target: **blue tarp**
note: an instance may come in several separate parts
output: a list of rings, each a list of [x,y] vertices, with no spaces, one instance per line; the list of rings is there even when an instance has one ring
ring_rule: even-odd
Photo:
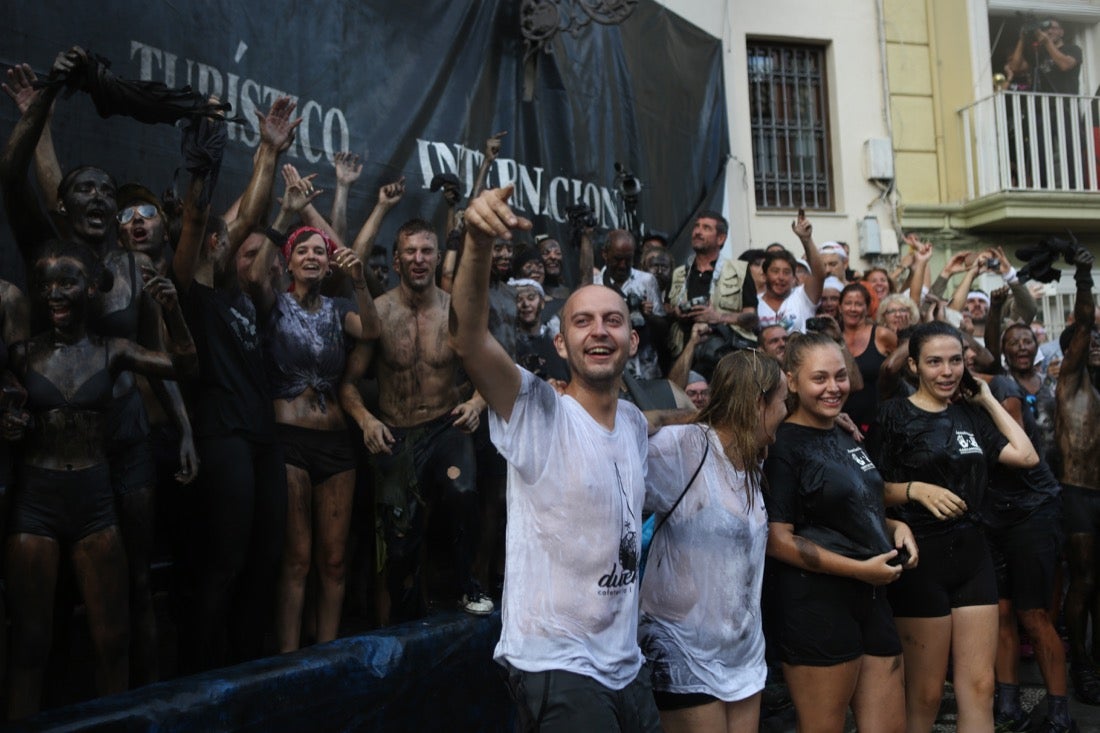
[[[490,659],[501,629],[499,612],[483,619],[463,614],[448,614],[199,675],[164,682],[128,692],[46,712],[12,729],[19,731],[67,731],[189,733],[225,731],[287,732],[294,731],[511,731],[512,708],[500,668]]]

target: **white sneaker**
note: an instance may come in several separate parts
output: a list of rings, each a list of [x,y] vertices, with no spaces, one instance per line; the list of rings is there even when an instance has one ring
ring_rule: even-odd
[[[494,609],[494,604],[490,597],[479,590],[476,590],[464,595],[459,603],[464,611],[473,615],[483,616],[490,615]]]

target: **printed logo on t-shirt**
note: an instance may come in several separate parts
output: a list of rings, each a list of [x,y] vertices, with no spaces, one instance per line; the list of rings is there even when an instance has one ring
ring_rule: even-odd
[[[967,431],[956,430],[955,435],[955,439],[961,455],[972,454],[982,454],[982,450],[978,442],[973,434]]]
[[[873,463],[862,447],[856,447],[846,450],[849,456],[860,468],[864,472],[870,471],[876,469]]]
[[[246,351],[253,351],[259,348],[259,344],[255,322],[246,315],[242,313],[232,306],[228,309],[233,317],[232,328]]]
[[[606,596],[617,595],[629,591],[637,581],[637,572],[639,564],[639,542],[633,510],[629,502],[628,495],[620,474],[618,464],[614,463],[620,498],[620,508],[622,519],[622,529],[620,535],[618,562],[613,562],[609,572],[601,576],[598,581],[599,594]]]
[[[785,313],[781,310],[772,316],[761,316],[759,319],[761,326],[767,326],[778,325],[782,326],[785,330],[790,331],[794,325],[796,320],[795,316],[789,313]]]

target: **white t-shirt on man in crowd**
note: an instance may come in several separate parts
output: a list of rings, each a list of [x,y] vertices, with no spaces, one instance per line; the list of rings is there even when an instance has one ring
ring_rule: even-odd
[[[501,636],[493,659],[527,672],[564,670],[591,677],[610,689],[622,690],[636,678],[643,662],[637,639],[638,611],[638,572],[648,444],[646,419],[635,406],[620,399],[613,431],[600,426],[573,397],[559,395],[551,386],[520,367],[522,382],[508,422],[490,409],[489,420],[492,441],[508,463],[506,557]]]
[[[761,328],[772,325],[782,325],[789,332],[805,332],[805,321],[816,314],[817,304],[812,302],[806,294],[804,286],[800,286],[794,288],[780,306],[778,310],[774,310],[766,301],[764,297],[758,298],[757,313]]]

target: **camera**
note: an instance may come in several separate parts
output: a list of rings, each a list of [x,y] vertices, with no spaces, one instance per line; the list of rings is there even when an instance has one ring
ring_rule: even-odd
[[[644,297],[636,293],[630,293],[624,295],[627,304],[631,322],[636,329],[645,325],[643,306],[645,301]]]
[[[1000,258],[995,257],[989,258],[986,262],[986,266],[989,271],[994,272],[1000,269],[1001,265]]]
[[[636,201],[642,189],[642,183],[633,173],[620,163],[616,162],[614,166],[616,173],[615,185],[618,191],[625,201]]]
[[[703,296],[697,296],[683,302],[680,307],[682,311],[706,306],[709,302],[709,296],[701,295]]]
[[[593,211],[588,205],[582,202],[577,202],[565,209],[566,214],[572,227],[578,229],[592,228],[596,227],[598,223]]]
[[[1078,250],[1080,246],[1072,233],[1068,233],[1068,239],[1055,236],[1051,236],[1043,239],[1034,246],[1020,248],[1017,252],[1018,259],[1027,262],[1019,271],[1018,276],[1021,281],[1032,280],[1042,283],[1054,282],[1060,279],[1061,274],[1059,270],[1053,266],[1061,256],[1067,264],[1073,264]]]
[[[1016,15],[1020,20],[1021,24],[1020,35],[1025,38],[1034,38],[1039,31],[1044,31],[1049,30],[1052,25],[1051,20],[1044,20],[1040,21],[1038,16],[1032,11],[1023,12],[1017,11]]]

